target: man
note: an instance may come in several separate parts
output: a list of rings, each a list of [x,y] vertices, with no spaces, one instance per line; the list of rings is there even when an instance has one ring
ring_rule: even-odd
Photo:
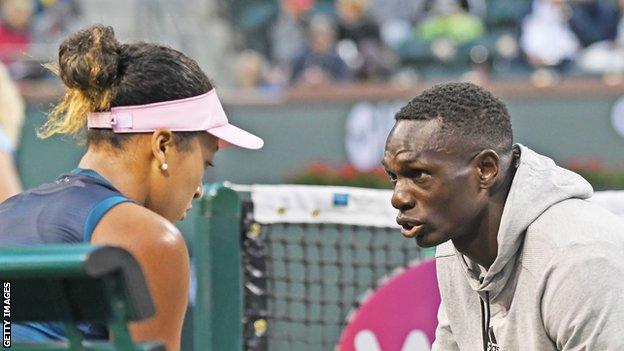
[[[438,279],[442,300],[433,350],[624,350],[624,224],[613,214],[585,200],[592,195],[592,187],[579,175],[555,165],[552,160],[518,144],[513,145],[510,119],[505,104],[484,89],[470,83],[451,83],[435,86],[416,97],[396,114],[396,123],[387,140],[383,163],[394,184],[392,205],[399,210],[398,220],[404,236],[414,238],[421,247],[437,246],[436,259]]]

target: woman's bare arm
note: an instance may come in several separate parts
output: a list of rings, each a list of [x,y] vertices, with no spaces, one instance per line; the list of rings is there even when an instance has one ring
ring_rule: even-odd
[[[168,351],[179,351],[180,347],[182,326],[188,302],[189,276],[189,256],[184,240],[176,227],[160,216],[138,205],[131,203],[123,203],[110,210],[102,219],[95,229],[91,240],[92,244],[121,246],[133,254],[140,264],[147,281],[151,295],[156,307],[156,315],[148,320],[132,324],[130,330],[135,341],[152,341],[159,340],[165,343]]]

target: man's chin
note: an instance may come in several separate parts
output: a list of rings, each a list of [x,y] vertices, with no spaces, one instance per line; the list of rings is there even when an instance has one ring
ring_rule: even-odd
[[[420,235],[415,238],[418,246],[422,248],[429,248],[437,246],[449,240],[449,239],[446,235],[442,235],[441,233],[433,231],[434,232],[430,232],[424,233]]]

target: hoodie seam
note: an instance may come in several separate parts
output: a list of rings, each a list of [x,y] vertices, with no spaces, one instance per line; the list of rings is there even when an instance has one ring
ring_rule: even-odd
[[[553,240],[553,236],[549,235],[549,231],[536,229],[536,225],[538,228],[545,225],[538,221],[546,221],[550,218],[544,218],[545,214],[547,216],[549,211],[557,210],[556,207],[561,206],[569,201],[579,200],[587,202],[587,199],[570,198],[554,204],[548,207],[527,227],[525,235],[524,241],[531,240],[540,242],[541,246],[550,248],[552,250],[548,259],[549,262],[555,256],[559,254],[564,250],[568,248],[571,242],[567,242],[563,244],[556,240]]]
[[[535,221],[527,227],[523,241],[522,251],[518,253],[518,260],[519,266],[531,276],[535,283],[539,283],[541,274],[542,272],[535,271],[524,264],[524,256],[527,254],[526,241],[531,240],[538,240],[542,242],[540,246],[548,246],[551,250],[546,260],[546,265],[550,264],[552,261],[564,248],[556,244],[547,233],[541,233],[541,235],[537,234],[534,228]],[[544,215],[549,209],[558,204],[555,204],[544,211],[540,215],[536,221]],[[537,236],[537,239],[534,237]]]
[[[539,280],[537,275],[531,270],[522,263],[524,262],[520,262],[520,267],[529,274],[534,281],[534,283],[537,283]],[[549,261],[553,259],[551,257]],[[537,291],[537,289],[534,290]]]
[[[451,254],[447,254],[439,255],[435,256],[436,260],[438,258],[455,257],[456,256],[455,253],[449,253]]]

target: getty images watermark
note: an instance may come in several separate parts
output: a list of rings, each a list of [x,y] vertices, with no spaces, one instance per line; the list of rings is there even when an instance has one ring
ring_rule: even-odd
[[[2,344],[4,348],[11,348],[11,310],[10,306],[11,292],[11,283],[7,281],[3,281],[3,293],[2,297],[3,305],[2,311],[3,319],[3,337]]]

